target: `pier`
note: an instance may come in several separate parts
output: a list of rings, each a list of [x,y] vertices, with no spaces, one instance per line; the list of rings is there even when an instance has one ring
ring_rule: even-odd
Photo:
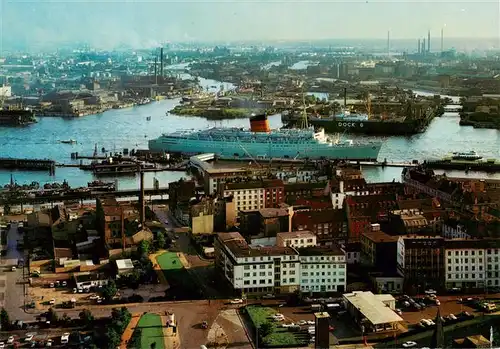
[[[139,197],[140,193],[140,190],[125,190],[106,192],[80,192],[64,193],[64,195],[58,195],[34,197],[16,197],[14,192],[10,192],[0,193],[0,205],[10,204],[11,205],[38,204],[59,202],[77,200],[81,201],[86,200],[90,200],[105,196],[124,197]],[[168,195],[168,188],[153,189],[145,189],[145,196]]]
[[[49,171],[50,174],[53,175],[55,174],[55,161],[51,160],[43,159],[45,160],[39,159],[30,159],[8,158],[0,158],[0,169],[18,170],[41,171]]]
[[[369,166],[386,167],[398,167],[402,168],[409,167],[418,167],[420,164],[417,162],[393,162],[381,161],[383,162],[375,161],[348,161],[347,163],[351,165]]]

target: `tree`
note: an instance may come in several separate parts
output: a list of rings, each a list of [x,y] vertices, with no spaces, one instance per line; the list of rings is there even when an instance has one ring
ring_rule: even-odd
[[[47,316],[46,317],[48,322],[49,320],[52,325],[58,323],[59,319],[57,314],[51,306],[47,312]]]
[[[130,275],[129,274],[128,280],[130,287],[134,288],[135,290],[138,286],[140,281],[141,275],[140,271],[136,269],[134,269]]]
[[[139,245],[137,249],[137,252],[139,256],[141,256],[148,255],[150,248],[150,242],[146,240],[142,240]]]
[[[157,233],[157,245],[159,249],[161,249],[165,248],[166,244],[166,238],[164,232],[161,231]]]
[[[63,313],[62,317],[61,317],[60,321],[66,325],[70,325],[72,320],[71,319],[68,315],[67,313]]]
[[[111,327],[108,327],[105,335],[105,339],[107,344],[107,348],[114,349],[121,344],[121,337],[119,333],[116,331],[114,327],[110,326]]]
[[[261,338],[263,338],[267,336],[273,332],[274,330],[274,324],[270,322],[266,322],[262,324],[261,325],[259,328],[259,334]]]
[[[157,345],[156,346],[156,342],[152,342],[150,346],[151,349],[156,349]]]
[[[85,309],[79,313],[79,317],[82,321],[85,327],[87,328],[91,328],[94,321],[94,317],[90,310],[86,309]]]
[[[108,284],[104,286],[104,287],[102,291],[104,298],[108,301],[110,301],[117,293],[117,289],[116,284],[114,280],[109,280]]]
[[[3,331],[8,330],[8,329],[10,326],[10,320],[8,312],[4,309],[6,308],[2,308],[0,312],[0,324],[1,328]]]

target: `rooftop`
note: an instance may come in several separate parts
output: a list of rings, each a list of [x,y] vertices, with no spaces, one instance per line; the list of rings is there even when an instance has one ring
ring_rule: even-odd
[[[363,233],[364,236],[368,239],[375,243],[384,242],[394,242],[398,241],[398,237],[396,236],[392,236],[382,231],[378,230],[379,231],[371,231]]]
[[[314,256],[329,255],[344,256],[345,254],[340,248],[334,245],[330,245],[332,246],[318,246],[301,248],[297,249],[299,253],[300,256]]]
[[[235,258],[249,257],[266,256],[291,255],[295,255],[299,254],[292,248],[288,247],[271,246],[257,247],[256,248],[250,247],[243,237],[238,233],[231,232],[233,233],[221,233],[217,234],[218,239],[225,245],[227,249],[231,251]]]
[[[343,298],[353,305],[356,308],[374,325],[404,321],[403,319],[382,302],[387,301],[395,301],[394,297],[388,294],[376,295],[369,291],[365,292],[361,291],[357,291],[352,293],[344,294]]]
[[[302,239],[313,238],[316,236],[312,232],[305,230],[301,231],[283,232],[281,232],[277,234],[277,238],[290,239]]]
[[[287,210],[283,208],[263,208],[259,210],[260,215],[264,218],[273,218],[278,217],[289,216],[288,210]]]
[[[133,263],[131,259],[119,259],[121,260],[116,260],[116,263],[118,270],[125,269],[133,269],[134,267]]]

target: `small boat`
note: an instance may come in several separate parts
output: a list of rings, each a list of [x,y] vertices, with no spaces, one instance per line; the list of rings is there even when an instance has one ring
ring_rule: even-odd
[[[152,120],[151,119],[151,116],[149,116],[145,119],[148,121]]]
[[[68,139],[70,140],[60,140],[60,143],[67,144],[73,144],[77,143],[77,141],[72,139]]]

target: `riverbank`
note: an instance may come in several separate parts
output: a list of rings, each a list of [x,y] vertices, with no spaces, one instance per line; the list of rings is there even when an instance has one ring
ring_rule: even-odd
[[[263,112],[263,109],[247,108],[232,108],[198,107],[190,105],[178,105],[168,112],[171,114],[174,114],[180,116],[189,116],[202,117],[211,120],[235,119],[246,118],[250,117],[251,115]]]
[[[64,111],[49,109],[51,108],[36,110],[35,112],[36,116],[41,117],[67,117],[65,118],[81,117],[91,115],[100,114],[113,109],[123,109],[146,105],[151,103],[157,101],[164,99],[166,97],[159,96],[155,99],[150,99],[148,98],[137,101],[122,101],[115,103],[109,103],[98,105],[88,105],[81,109],[72,111]]]

